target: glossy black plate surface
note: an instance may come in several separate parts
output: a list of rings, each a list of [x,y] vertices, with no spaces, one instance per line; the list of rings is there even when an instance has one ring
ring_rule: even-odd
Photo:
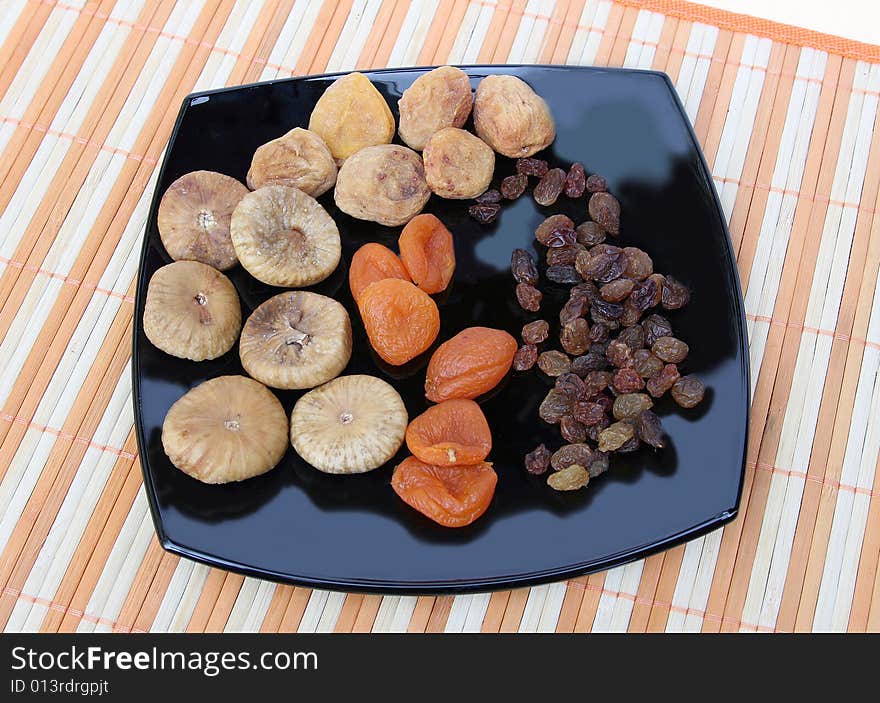
[[[487,515],[465,529],[451,530],[433,524],[400,501],[389,487],[392,464],[363,476],[326,476],[307,466],[290,448],[281,466],[262,477],[228,486],[205,486],[173,468],[161,449],[161,424],[170,405],[190,388],[211,377],[242,372],[236,348],[219,360],[197,363],[175,359],[155,349],[144,336],[141,324],[146,285],[154,270],[170,261],[161,245],[155,221],[159,197],[173,180],[193,169],[217,170],[243,181],[255,148],[297,126],[307,126],[311,108],[334,77],[301,78],[196,94],[185,100],[161,170],[148,221],[139,275],[133,359],[136,426],[147,493],[160,540],[167,550],[207,563],[261,577],[326,588],[391,592],[447,592],[520,586],[611,567],[700,535],[735,517],[742,483],[749,399],[748,359],[742,299],[730,242],[709,173],[684,112],[666,75],[652,72],[569,67],[499,66],[466,68],[474,86],[489,73],[513,73],[528,82],[549,104],[557,124],[557,140],[543,156],[558,166],[581,160],[589,173],[602,173],[622,205],[622,243],[643,247],[653,256],[656,270],[684,280],[694,291],[689,307],[669,315],[677,333],[691,345],[683,370],[701,375],[710,390],[702,407],[682,411],[668,398],[657,404],[672,445],[660,453],[644,450],[612,461],[612,470],[578,493],[558,494],[522,469],[522,455],[543,441],[553,448],[561,443],[556,430],[537,419],[537,406],[552,383],[536,372],[513,375],[482,404],[495,435],[492,456],[500,483]],[[456,236],[457,269],[450,289],[436,297],[443,321],[438,343],[471,324],[500,327],[517,336],[523,323],[536,318],[517,307],[508,265],[513,247],[534,248],[533,229],[546,216],[528,195],[505,207],[495,224],[485,228],[466,216],[467,203],[432,198],[425,210],[437,214]],[[405,399],[411,418],[426,408],[423,392],[425,358],[403,370],[382,366],[371,352],[348,289],[346,262],[362,243],[375,240],[395,248],[399,230],[355,220],[337,210],[329,193],[320,199],[340,225],[345,259],[335,274],[313,289],[337,298],[349,309],[354,329],[354,355],[346,373],[373,373],[391,381]],[[398,96],[425,68],[370,72],[395,114]],[[230,274],[240,294],[244,315],[279,290],[258,283],[237,266]],[[553,322],[563,299],[563,289],[545,296],[546,317]],[[559,200],[577,223],[585,219],[585,200]],[[498,159],[497,179],[514,171],[512,160]],[[288,412],[299,394],[279,393]]]

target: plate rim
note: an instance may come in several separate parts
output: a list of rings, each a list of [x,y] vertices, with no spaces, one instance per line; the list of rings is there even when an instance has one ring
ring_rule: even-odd
[[[728,225],[710,169],[689,117],[670,77],[664,71],[618,67],[578,66],[559,64],[452,64],[465,71],[506,69],[513,74],[520,70],[546,69],[653,76],[663,81],[685,125],[694,150],[699,158],[700,173],[713,198],[715,211],[724,233],[725,263],[735,284],[734,306],[739,320],[739,338],[745,419],[740,474],[736,498],[732,506],[690,527],[631,548],[595,559],[553,568],[480,578],[416,581],[355,578],[337,578],[301,575],[255,567],[229,560],[180,543],[168,535],[163,524],[153,472],[148,469],[147,453],[148,443],[144,434],[139,376],[140,366],[140,323],[136,316],[146,294],[146,270],[143,264],[151,243],[149,232],[155,219],[160,195],[158,185],[163,180],[171,153],[187,111],[199,98],[262,86],[344,76],[356,71],[343,71],[262,81],[189,93],[183,98],[168,141],[150,202],[139,259],[134,306],[131,365],[134,424],[140,466],[151,517],[160,545],[165,551],[216,568],[266,580],[310,588],[372,594],[437,595],[484,592],[525,587],[564,580],[617,567],[671,548],[706,534],[732,521],[737,517],[742,497],[750,432],[751,376],[748,335],[741,281]],[[411,72],[425,73],[438,66],[412,66],[362,70],[365,75]]]

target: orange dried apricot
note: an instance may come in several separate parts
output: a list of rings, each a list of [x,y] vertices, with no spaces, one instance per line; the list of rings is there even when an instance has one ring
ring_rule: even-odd
[[[357,302],[363,290],[373,283],[389,278],[410,280],[406,270],[398,256],[385,246],[377,243],[367,243],[360,247],[355,253],[352,258],[349,271],[349,283],[353,298]]]
[[[399,238],[399,245],[401,260],[414,283],[427,293],[431,294],[440,292],[448,286],[455,269],[455,256],[452,234],[437,217],[431,214],[421,214],[410,220],[404,228]]]
[[[425,387],[427,399],[438,402],[454,398],[474,398],[491,390],[504,378],[510,368],[518,346],[516,340],[505,331],[484,327],[473,327],[465,329],[439,346],[431,357],[427,371]]]
[[[358,304],[371,345],[383,360],[392,365],[402,365],[427,350],[436,338],[440,324],[439,311],[433,299],[410,282],[394,278],[389,278],[375,282],[362,291]]]
[[[472,400],[464,399],[451,399],[431,407],[410,422],[406,432],[406,442],[409,449],[417,458],[424,462],[440,466],[470,465],[483,461],[489,454],[492,444],[491,432],[487,421],[479,405]]]
[[[441,525],[448,527],[463,527],[473,522],[485,512],[492,500],[497,482],[497,476],[490,463],[484,462],[469,466],[438,466],[424,463],[415,457],[407,457],[394,471],[391,483],[393,489],[404,502]]]

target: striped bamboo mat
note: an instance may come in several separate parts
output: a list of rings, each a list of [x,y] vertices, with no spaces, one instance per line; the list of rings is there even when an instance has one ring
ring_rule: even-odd
[[[187,0],[0,0],[0,498],[0,624],[8,631],[500,631],[705,631],[880,630],[880,330],[878,190],[880,186],[880,48],[675,1],[543,0]],[[511,592],[438,598],[364,596],[280,586],[197,565],[163,552],[154,538],[134,440],[129,366],[134,277],[156,171],[183,95],[198,90],[293,75],[373,67],[477,62],[593,64],[656,68],[671,75],[706,152],[729,222],[746,296],[753,375],[752,431],[740,518],[724,529],[640,562],[588,577]]]

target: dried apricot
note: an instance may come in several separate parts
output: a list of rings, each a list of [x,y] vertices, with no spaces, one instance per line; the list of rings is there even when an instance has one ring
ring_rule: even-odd
[[[471,465],[483,461],[488,455],[492,445],[491,432],[487,421],[479,405],[470,399],[450,399],[431,407],[410,422],[406,432],[406,442],[410,451],[421,461],[439,466]]]
[[[517,342],[509,333],[500,330],[483,327],[471,327],[465,329],[439,346],[430,359],[426,376],[426,396],[430,401],[438,402],[452,398],[474,398],[494,388],[504,377],[510,368],[517,349]]]
[[[403,265],[414,283],[422,290],[429,294],[438,293],[447,287],[455,269],[455,256],[452,234],[437,217],[431,214],[421,214],[410,220],[404,228],[399,238],[399,247]]]
[[[468,525],[485,513],[493,497],[497,481],[497,476],[490,463],[486,462],[470,466],[459,466],[445,467],[426,464],[414,457],[409,457],[395,468],[391,483],[393,489],[401,499],[413,508],[441,525],[448,527],[462,527]]]
[[[364,290],[371,284],[381,280],[391,278],[409,281],[410,277],[399,257],[386,247],[377,243],[368,243],[361,246],[355,253],[352,258],[349,271],[349,283],[353,298],[357,301]]]
[[[429,348],[438,334],[440,322],[438,309],[433,299],[410,282],[394,278],[389,278],[373,283],[362,292],[358,304],[371,345],[383,360],[392,365],[404,364]]]

